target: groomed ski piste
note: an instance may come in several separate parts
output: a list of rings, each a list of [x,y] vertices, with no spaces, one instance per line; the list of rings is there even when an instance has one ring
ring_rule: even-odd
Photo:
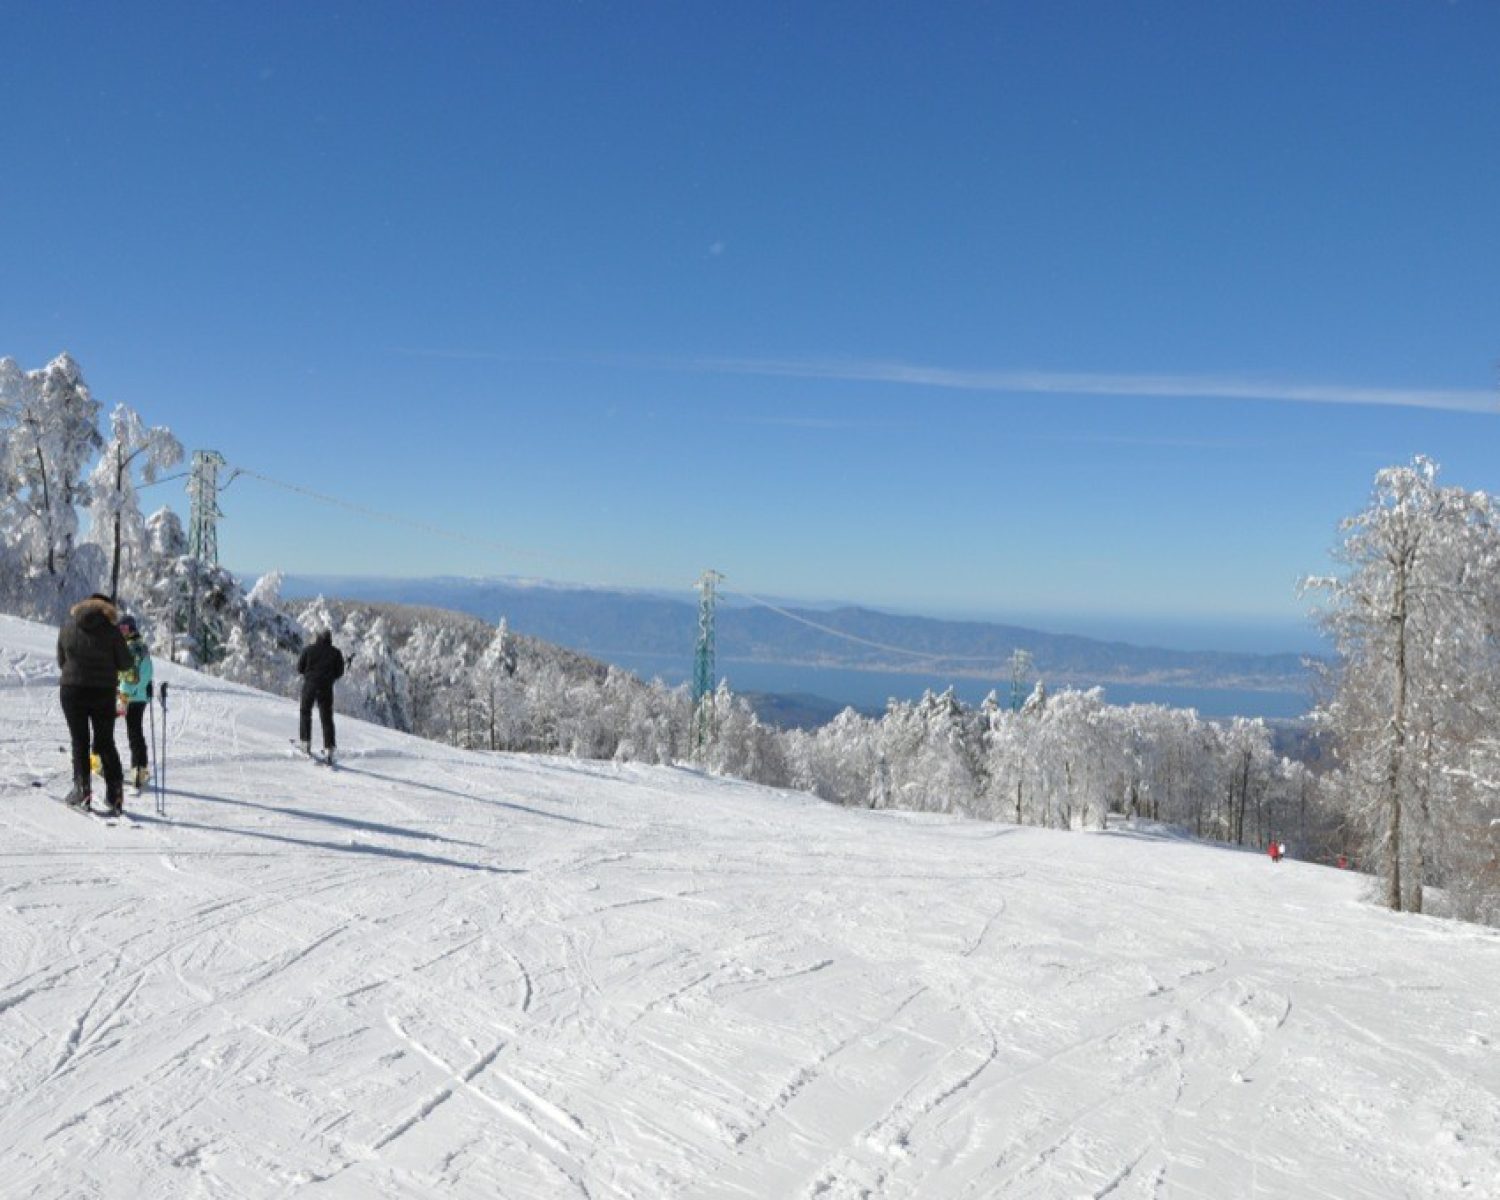
[[[51,629],[0,617],[0,1192],[6,1197],[567,1197],[964,1198],[1019,1197],[1492,1197],[1500,1195],[1500,936],[1479,927],[1384,911],[1364,901],[1358,875],[1133,829],[1066,833],[912,814],[842,810],[810,797],[669,769],[463,752],[343,718],[343,770],[320,770],[288,750],[297,715],[291,703],[172,666],[165,820],[148,797],[127,802],[136,826],[82,820],[51,799],[67,785]]]

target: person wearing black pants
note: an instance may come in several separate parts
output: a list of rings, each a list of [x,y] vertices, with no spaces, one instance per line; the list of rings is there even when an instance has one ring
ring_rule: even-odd
[[[74,785],[66,800],[73,807],[88,809],[91,803],[90,751],[99,756],[106,789],[106,812],[117,813],[123,808],[123,769],[114,741],[118,673],[133,666],[131,654],[116,624],[119,613],[108,597],[97,592],[73,607],[60,629],[57,646],[57,658],[60,669],[60,702],[70,734]]]
[[[120,674],[118,684],[120,700],[124,708],[131,763],[131,781],[137,795],[143,790],[150,775],[148,748],[144,732],[145,711],[153,698],[153,664],[149,650],[134,617],[122,614],[117,625],[130,651],[133,665],[131,669]]]
[[[333,645],[331,631],[321,630],[313,643],[302,651],[296,668],[303,677],[299,717],[299,740],[303,752],[311,754],[311,712],[314,705],[318,707],[326,761],[332,763],[335,751],[335,732],[333,710],[333,689],[335,681],[344,674],[345,664],[341,651]]]

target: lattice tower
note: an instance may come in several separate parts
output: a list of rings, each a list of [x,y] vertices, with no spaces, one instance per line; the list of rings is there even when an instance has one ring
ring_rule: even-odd
[[[725,577],[717,571],[706,570],[695,585],[700,594],[699,625],[694,664],[693,693],[695,720],[695,742],[700,748],[712,740],[714,729],[713,699],[715,690],[716,654],[715,619],[716,586]]]
[[[218,467],[227,462],[217,451],[194,451],[188,487],[191,505],[188,544],[189,557],[212,567],[218,565],[217,520],[222,514],[217,505],[218,485]]]

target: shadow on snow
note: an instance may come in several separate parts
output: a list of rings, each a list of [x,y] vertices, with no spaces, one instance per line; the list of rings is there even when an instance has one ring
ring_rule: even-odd
[[[503,875],[525,874],[524,869],[495,867],[487,864],[470,862],[414,851],[362,843],[340,843],[298,838],[240,827],[229,827],[140,813],[131,818],[143,824],[160,825],[241,836],[285,845],[394,859],[420,864]],[[168,795],[216,803],[238,803],[223,798],[173,789]],[[359,826],[379,830],[379,826]]]
[[[615,827],[576,817],[547,812],[527,806],[482,795],[439,786],[359,768],[351,767],[341,761],[336,770],[410,788],[419,789],[474,802],[496,806],[546,819],[612,831]]]

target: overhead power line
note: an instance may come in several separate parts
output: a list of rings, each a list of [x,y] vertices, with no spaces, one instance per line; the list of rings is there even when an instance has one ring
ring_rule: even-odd
[[[452,530],[436,524],[376,509],[272,477],[248,467],[235,466],[236,473],[369,519],[418,531],[453,542],[471,545],[519,558],[596,571],[608,568],[598,562],[543,552],[493,539],[482,538]],[[922,651],[865,638],[813,620],[750,593],[737,590],[721,589],[719,594],[734,596],[829,636],[868,648],[903,656],[914,661],[935,664],[974,664],[1009,669],[1010,657],[956,655]]]
[[[237,467],[239,473],[267,484],[370,519],[423,532],[450,541],[467,544],[502,553],[508,556],[567,566],[597,568],[599,564],[544,552],[493,539],[482,538],[452,530],[433,523],[379,510],[313,490],[304,486],[277,479],[250,468]]]
[[[936,663],[970,663],[1008,666],[1011,657],[1007,655],[1003,660],[992,655],[970,656],[918,651],[865,638],[812,620],[749,593],[722,588],[722,594],[736,596],[777,613],[787,619],[801,624],[825,634],[867,647],[902,655],[918,660]]]

